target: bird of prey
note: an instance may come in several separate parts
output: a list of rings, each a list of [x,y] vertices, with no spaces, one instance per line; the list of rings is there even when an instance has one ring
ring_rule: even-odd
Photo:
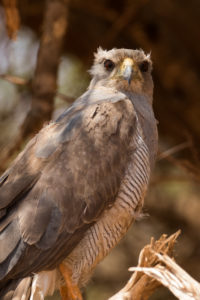
[[[92,79],[86,92],[75,101],[56,121],[52,121],[37,134],[27,145],[0,179],[0,300],[7,300],[38,300],[42,300],[47,295],[52,293],[59,288],[63,299],[82,299],[79,288],[85,285],[95,267],[123,237],[134,220],[140,215],[149,180],[150,173],[155,161],[157,149],[157,126],[152,107],[153,82],[151,75],[152,64],[149,56],[141,50],[115,49],[108,51],[99,48],[95,56],[94,63],[90,71]]]

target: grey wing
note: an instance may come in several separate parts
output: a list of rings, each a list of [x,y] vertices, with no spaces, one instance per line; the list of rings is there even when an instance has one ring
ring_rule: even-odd
[[[112,103],[108,102],[86,106],[69,116],[67,120],[60,122],[52,123],[41,131],[20,156],[2,179],[2,184],[0,188],[0,206],[3,212],[0,224],[0,276],[1,280],[26,276],[34,272],[55,267],[68,255],[81,239],[88,227],[98,219],[102,211],[114,202],[129,158],[129,144],[135,129],[135,113],[132,104],[129,100],[125,100]],[[9,194],[9,189],[18,182],[19,186]]]

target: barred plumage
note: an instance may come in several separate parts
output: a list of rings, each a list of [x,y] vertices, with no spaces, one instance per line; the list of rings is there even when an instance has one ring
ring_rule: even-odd
[[[73,280],[81,286],[85,284],[89,277],[91,272],[99,261],[100,261],[110,252],[112,248],[116,246],[127,231],[134,220],[139,217],[143,203],[144,196],[146,192],[150,174],[150,164],[149,160],[148,149],[142,137],[142,132],[139,124],[136,124],[137,128],[135,135],[130,145],[130,149],[133,145],[136,150],[131,153],[130,161],[128,165],[117,196],[114,205],[109,209],[104,212],[100,220],[91,227],[87,232],[87,234],[64,262],[73,270]]]

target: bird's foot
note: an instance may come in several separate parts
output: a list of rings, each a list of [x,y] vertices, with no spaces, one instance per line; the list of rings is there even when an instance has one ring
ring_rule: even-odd
[[[78,286],[73,283],[72,282],[71,275],[71,271],[67,268],[65,264],[60,264],[59,268],[62,275],[65,281],[66,285],[61,286],[60,288],[60,292],[62,299],[63,300],[83,300],[81,293],[78,287]]]

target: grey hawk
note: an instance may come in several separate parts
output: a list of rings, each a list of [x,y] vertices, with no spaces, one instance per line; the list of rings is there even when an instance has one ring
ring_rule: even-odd
[[[157,150],[157,126],[152,107],[153,82],[151,75],[152,64],[149,56],[141,50],[115,49],[108,51],[99,48],[95,56],[94,63],[90,71],[92,79],[86,92],[75,101],[57,120],[53,121],[41,130],[27,145],[0,179],[0,299],[7,300],[15,299],[32,300],[44,299],[45,296],[53,293],[55,289],[60,289],[63,299],[81,299],[80,288],[86,283],[93,269],[111,250],[125,234],[130,226],[140,213],[147,188],[151,170],[154,164]]]

